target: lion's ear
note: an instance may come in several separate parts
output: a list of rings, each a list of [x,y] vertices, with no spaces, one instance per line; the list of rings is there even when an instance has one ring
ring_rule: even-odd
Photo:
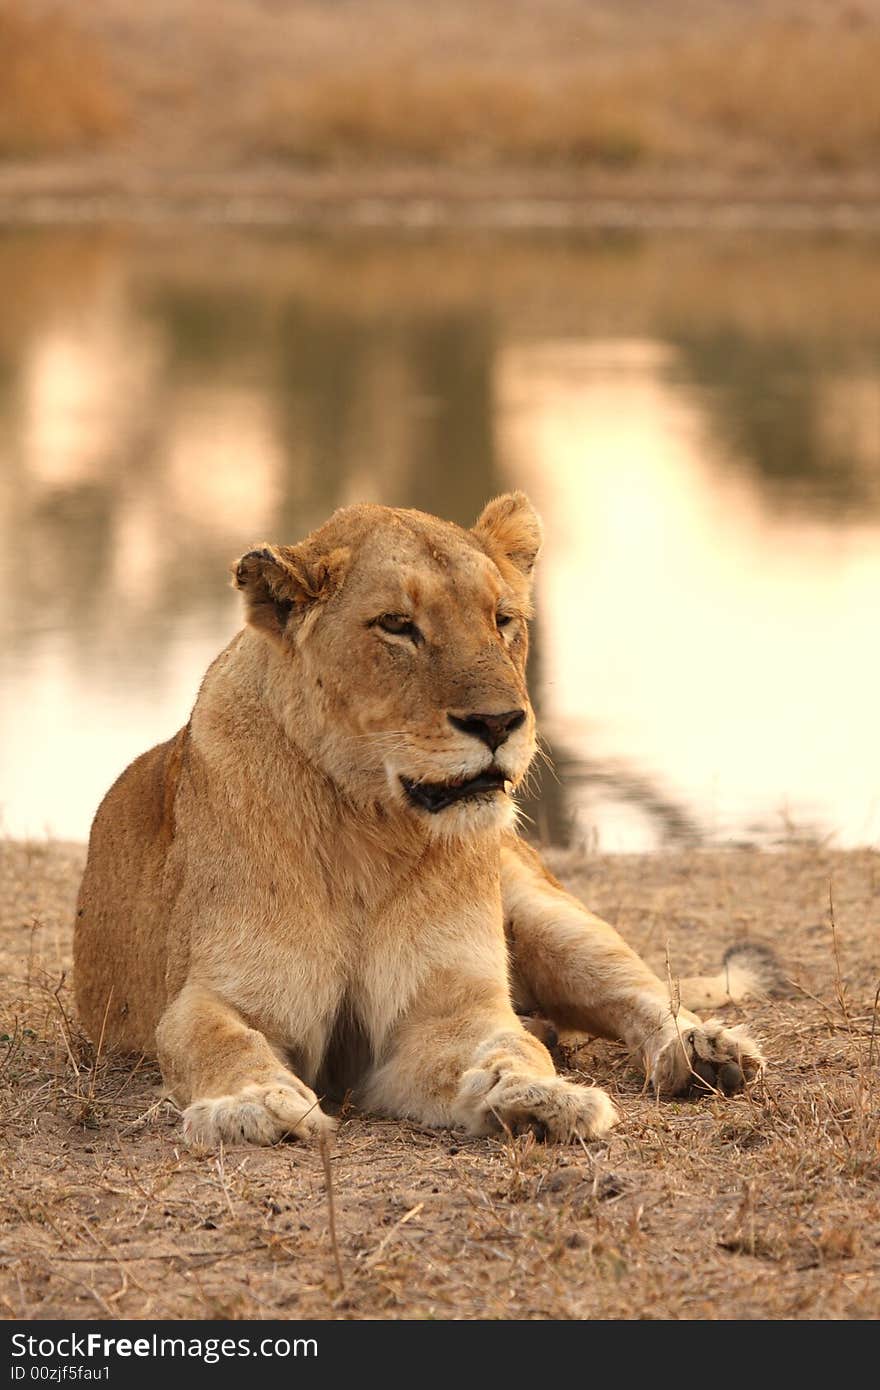
[[[524,493],[517,491],[497,497],[485,507],[473,529],[474,533],[502,571],[509,565],[527,580],[531,575],[543,540],[543,529],[539,516]]]
[[[329,553],[315,554],[304,544],[297,547],[280,547],[266,545],[246,553],[232,566],[233,582],[244,594],[247,622],[279,641],[288,630],[291,620],[302,618],[314,605],[331,597],[343,580],[347,570],[350,551],[340,548]]]

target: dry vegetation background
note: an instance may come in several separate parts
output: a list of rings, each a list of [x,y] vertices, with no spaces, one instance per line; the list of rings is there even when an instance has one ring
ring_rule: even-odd
[[[139,7],[126,0],[0,0],[0,184],[10,187],[36,159],[54,188],[128,186],[159,178],[244,180],[333,171],[363,178],[427,167],[485,179],[488,171],[518,170],[526,187],[576,188],[596,177],[760,184],[770,179],[810,187],[810,179],[832,178],[875,189],[880,142],[880,0],[669,0],[661,6],[650,0],[541,0],[450,0],[442,6],[413,5],[406,0],[222,0],[161,0]]]
[[[331,1159],[341,1283],[330,1237],[327,1193],[320,1154],[294,1144],[197,1157],[181,1146],[178,1118],[160,1094],[155,1066],[139,1059],[96,1059],[71,1013],[69,921],[85,851],[79,845],[0,845],[0,964],[2,1150],[0,1154],[0,1302],[7,1318],[73,1318],[876,1318],[880,1313],[880,1030],[878,1026],[880,854],[799,847],[773,854],[739,851],[582,859],[557,851],[553,866],[661,968],[667,944],[674,971],[713,967],[731,938],[747,936],[776,945],[791,983],[788,997],[751,1005],[745,1012],[771,1059],[766,1081],[746,1097],[653,1103],[620,1046],[590,1042],[559,1059],[569,1072],[610,1088],[624,1119],[609,1141],[562,1150],[520,1141],[473,1139],[345,1112]]]

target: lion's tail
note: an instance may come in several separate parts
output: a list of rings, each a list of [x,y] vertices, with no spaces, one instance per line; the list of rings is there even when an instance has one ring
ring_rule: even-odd
[[[747,999],[766,997],[780,992],[784,979],[778,958],[771,948],[759,943],[744,941],[730,946],[724,955],[721,969],[716,975],[687,977],[675,982],[682,1006],[694,1012],[717,1008]]]

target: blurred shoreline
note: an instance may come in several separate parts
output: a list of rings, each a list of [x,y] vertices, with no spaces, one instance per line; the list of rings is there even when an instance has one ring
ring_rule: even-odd
[[[716,184],[633,179],[615,187],[604,184],[573,190],[565,178],[547,179],[537,188],[533,174],[520,183],[506,171],[482,171],[478,178],[461,177],[454,172],[387,170],[370,179],[348,174],[302,174],[258,180],[248,176],[138,179],[133,187],[126,179],[64,170],[0,169],[0,227],[129,224],[143,226],[179,223],[308,229],[433,231],[474,229],[496,232],[730,231],[829,232],[876,233],[880,228],[880,180],[816,181],[815,185],[721,181]]]

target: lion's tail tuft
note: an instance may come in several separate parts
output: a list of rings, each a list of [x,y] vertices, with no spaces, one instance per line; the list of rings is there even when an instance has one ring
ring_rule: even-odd
[[[682,978],[679,983],[680,1001],[684,1007],[693,1011],[712,1009],[747,999],[761,998],[783,993],[785,980],[779,960],[772,948],[762,943],[745,940],[731,945],[725,953],[720,971],[716,975]]]

